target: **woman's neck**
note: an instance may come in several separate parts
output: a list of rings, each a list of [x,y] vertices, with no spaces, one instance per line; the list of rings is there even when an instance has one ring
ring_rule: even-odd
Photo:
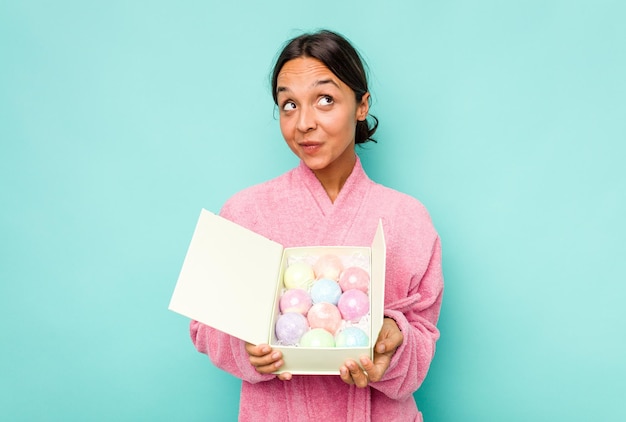
[[[350,154],[343,159],[337,160],[327,167],[323,169],[315,170],[313,172],[322,185],[326,192],[332,203],[334,203],[349,176],[352,172],[356,162],[356,154]]]

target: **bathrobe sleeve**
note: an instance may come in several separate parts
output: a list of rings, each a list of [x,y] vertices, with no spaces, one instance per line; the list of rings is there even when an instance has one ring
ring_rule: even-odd
[[[245,342],[241,340],[201,323],[197,321],[191,321],[190,328],[190,333],[192,341],[198,351],[202,353],[207,354],[215,366],[235,376],[251,383],[255,383],[272,379],[277,376],[269,374],[260,374],[249,362],[248,354],[245,349]]]
[[[436,325],[440,312],[443,290],[443,278],[441,262],[441,248],[440,239],[430,224],[430,219],[427,219],[426,229],[420,229],[410,235],[428,241],[415,249],[410,246],[402,246],[402,242],[411,242],[408,237],[393,247],[401,256],[397,259],[405,264],[389,269],[387,276],[389,286],[386,293],[390,293],[393,297],[385,302],[385,316],[394,319],[404,336],[403,342],[396,351],[382,380],[371,384],[371,387],[391,398],[401,400],[406,398],[417,390],[425,379],[435,352],[435,344],[439,337],[439,331]],[[409,280],[407,292],[401,292],[402,286],[407,284],[401,280],[405,278]],[[406,271],[413,264],[414,271]]]

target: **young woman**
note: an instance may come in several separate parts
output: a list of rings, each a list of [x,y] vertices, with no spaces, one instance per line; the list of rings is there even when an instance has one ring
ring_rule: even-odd
[[[365,174],[355,150],[356,145],[372,140],[378,121],[368,114],[370,98],[364,66],[357,52],[347,40],[335,32],[321,31],[299,36],[289,41],[278,58],[272,74],[273,97],[279,111],[281,132],[289,147],[301,160],[299,166],[277,178],[241,191],[228,200],[221,211],[222,216],[288,247],[320,245],[370,246],[380,218],[383,222],[387,247],[384,323],[375,345],[374,360],[362,356],[359,363],[348,359],[339,369],[340,376],[272,374],[283,365],[282,355],[266,344],[252,345],[195,321],[191,322],[191,336],[197,350],[208,355],[216,366],[242,379],[240,406],[240,421],[422,421],[413,396],[425,377],[434,354],[439,332],[436,326],[440,310],[443,287],[440,241],[426,210],[416,199],[373,182]]]

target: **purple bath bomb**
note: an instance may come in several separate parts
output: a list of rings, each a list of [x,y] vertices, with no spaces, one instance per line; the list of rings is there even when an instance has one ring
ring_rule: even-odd
[[[338,304],[338,308],[344,320],[353,322],[357,322],[358,320],[369,312],[369,299],[368,295],[360,290],[352,289],[343,293],[340,298]]]
[[[360,267],[347,267],[342,273],[339,280],[339,284],[344,292],[351,289],[357,289],[362,291],[367,294],[369,290],[370,277],[369,273],[364,269]]]
[[[300,339],[308,330],[308,323],[306,318],[302,314],[295,312],[288,312],[279,316],[275,326],[275,331],[277,339],[283,344],[288,345],[294,345],[298,343]]]
[[[369,344],[369,338],[367,334],[361,329],[357,327],[347,327],[340,331],[335,337],[336,347],[367,347]]]
[[[279,308],[282,313],[291,312],[296,312],[305,316],[312,305],[312,301],[310,296],[306,290],[302,289],[289,289],[283,293],[280,299]]]
[[[322,328],[334,335],[341,325],[341,314],[336,306],[326,302],[322,302],[313,305],[309,310],[307,317],[309,324],[311,328]]]

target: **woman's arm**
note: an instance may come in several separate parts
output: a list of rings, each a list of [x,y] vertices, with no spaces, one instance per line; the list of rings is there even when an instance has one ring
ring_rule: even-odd
[[[381,379],[370,384],[374,388],[380,391],[391,398],[400,399],[405,398],[417,390],[425,379],[435,352],[435,344],[439,337],[439,331],[436,326],[440,312],[443,290],[443,277],[441,265],[441,251],[440,240],[436,237],[428,266],[420,280],[412,280],[411,284],[415,288],[408,297],[388,305],[385,311],[385,317],[393,319],[404,337],[402,343],[394,352],[387,369]]]
[[[215,366],[241,379],[251,383],[255,383],[272,379],[276,377],[274,374],[260,374],[250,362],[250,358],[246,348],[245,342],[199,322],[197,321],[191,321],[190,326],[190,333],[192,341],[198,351],[207,355]]]

